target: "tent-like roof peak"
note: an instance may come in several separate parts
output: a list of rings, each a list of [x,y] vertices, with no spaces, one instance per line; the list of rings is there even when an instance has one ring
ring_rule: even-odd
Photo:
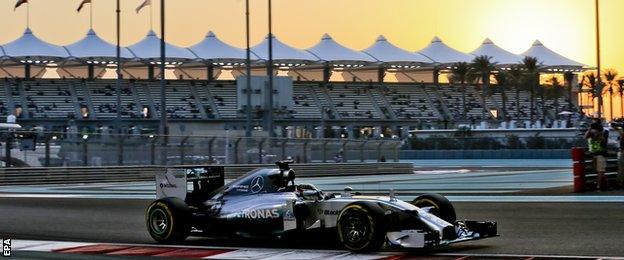
[[[235,63],[240,61],[246,59],[246,54],[245,50],[232,46],[222,41],[211,31],[209,31],[203,41],[200,42],[188,48],[192,52],[200,59],[216,61],[218,60],[227,63]]]
[[[305,63],[318,61],[318,58],[313,55],[312,54],[301,49],[295,48],[288,45],[279,40],[274,34],[271,34],[272,43],[273,49],[273,60],[277,62],[283,62],[285,63],[296,62],[294,63],[301,62]],[[268,60],[268,47],[269,35],[267,35],[262,42],[256,45],[251,48],[252,52],[260,59],[264,60]]]
[[[538,40],[535,40],[532,45],[533,46],[544,46],[542,42]]]
[[[116,46],[103,40],[97,34],[93,29],[89,29],[85,37],[78,41],[64,47],[70,55],[71,57],[80,58],[116,58]],[[134,55],[126,48],[121,48],[121,58],[134,58]]]
[[[459,51],[450,47],[443,42],[439,37],[435,36],[432,40],[430,44],[417,52],[421,54],[434,61],[438,63],[447,65],[452,64],[459,62],[471,62],[474,58],[474,56]]]
[[[346,47],[333,40],[329,34],[325,33],[321,39],[319,43],[308,49],[306,49],[320,59],[325,61],[332,62],[341,62],[339,63],[348,62],[373,62],[377,61],[364,53]]]
[[[138,58],[143,59],[155,59],[160,58],[160,39],[153,30],[149,30],[145,38],[137,43],[134,44],[128,47],[133,54]],[[166,54],[167,58],[178,59],[196,59],[196,56],[192,52],[187,49],[173,45],[169,43],[166,43]]]
[[[62,58],[67,58],[68,54],[66,50],[59,46],[45,42],[34,35],[31,29],[27,27],[21,37],[13,41],[2,46],[4,50],[6,56],[11,57],[39,57]]]
[[[522,56],[512,53],[502,48],[501,48],[488,38],[486,38],[480,46],[471,53],[472,55],[477,56],[487,56],[492,58],[492,61],[497,63],[500,65],[508,65],[517,64],[521,62]]]
[[[384,36],[380,35],[377,39],[371,46],[361,51],[376,59],[377,61],[391,64],[396,65],[410,64],[410,68],[414,63],[419,64],[428,64],[433,62],[426,57],[418,53],[414,53],[400,48],[388,41]]]

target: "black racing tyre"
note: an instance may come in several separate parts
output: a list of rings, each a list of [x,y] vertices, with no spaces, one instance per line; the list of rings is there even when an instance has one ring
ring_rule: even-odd
[[[355,204],[351,204],[342,209],[339,215],[337,225],[338,239],[346,248],[352,251],[362,252],[363,251],[374,251],[379,250],[385,241],[386,229],[385,224],[381,219],[379,213],[367,205]]]
[[[431,194],[425,194],[418,197],[412,201],[412,204],[420,208],[427,207],[432,207],[428,212],[452,224],[454,224],[456,220],[456,213],[454,208],[451,202],[445,197],[439,194],[429,193]]]
[[[190,220],[190,214],[187,206],[182,200],[175,198],[164,198],[153,202],[147,209],[146,216],[147,229],[151,237],[160,243],[178,243],[184,241],[189,236],[191,227],[189,222]]]

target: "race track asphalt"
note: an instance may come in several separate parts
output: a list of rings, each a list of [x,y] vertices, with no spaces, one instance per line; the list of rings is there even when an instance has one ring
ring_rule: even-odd
[[[622,241],[624,237],[624,203],[550,203],[544,202],[522,203],[488,203],[458,202],[455,205],[459,218],[496,220],[499,224],[499,233],[502,237],[458,244],[435,252],[505,254],[562,255],[595,256],[624,256]],[[0,198],[0,236],[22,239],[125,243],[154,243],[145,230],[144,212],[150,200],[116,199]],[[319,246],[304,244],[285,245],[280,242],[235,241],[195,238],[187,243],[192,244],[242,247],[251,246],[268,247],[286,246],[319,248]],[[321,249],[333,245],[321,245]]]

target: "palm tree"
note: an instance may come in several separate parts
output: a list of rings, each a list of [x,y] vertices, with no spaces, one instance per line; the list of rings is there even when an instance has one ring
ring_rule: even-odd
[[[523,78],[522,75],[523,72],[519,66],[512,66],[508,71],[509,78],[507,80],[511,86],[513,86],[515,90],[516,112],[517,119],[520,119],[520,92],[523,84],[522,83]]]
[[[563,94],[565,87],[560,83],[559,78],[553,75],[553,76],[548,79],[548,80],[549,85],[546,85],[543,91],[548,99],[552,99],[554,104],[555,110],[555,118],[558,119],[559,109],[559,98],[563,96]]]
[[[459,62],[454,65],[452,69],[449,77],[449,81],[453,83],[459,83],[461,87],[462,95],[462,118],[466,118],[467,113],[466,104],[466,81],[468,83],[471,72],[470,66],[465,62]]]
[[[537,58],[528,56],[523,59],[524,78],[528,88],[529,88],[531,97],[530,112],[530,117],[531,121],[534,121],[536,113],[535,112],[535,92],[537,87],[539,87],[539,73],[540,65]]]
[[[495,69],[497,63],[491,61],[492,57],[486,55],[482,55],[474,58],[471,65],[475,72],[479,74],[481,78],[482,88],[481,87],[482,94],[483,106],[482,117],[485,118],[486,109],[485,102],[486,98],[490,95],[488,93],[489,91],[490,77],[492,73]]]
[[[620,97],[620,105],[621,103],[620,110],[620,117],[623,118],[624,118],[624,78],[621,79],[617,81],[618,86],[619,86],[617,90]]]
[[[616,80],[618,75],[617,71],[613,69],[608,69],[603,72],[603,80],[604,82],[607,86],[607,90],[609,94],[610,102],[610,114],[612,120],[613,118],[613,104],[612,106],[613,100],[613,96],[614,88],[616,84]]]
[[[505,90],[506,86],[509,84],[511,77],[508,72],[504,71],[501,71],[494,75],[498,86],[498,91],[500,91],[502,99],[502,119],[506,121],[508,117],[507,108],[507,96]]]
[[[573,107],[573,101],[572,103],[573,97],[573,93],[572,82],[574,78],[574,74],[570,71],[566,71],[563,75],[566,87],[568,91],[569,96],[568,97],[568,110],[571,111],[572,111]]]
[[[582,85],[587,88],[589,89],[590,97],[593,106],[595,97],[596,98],[598,98],[598,117],[601,117],[602,113],[602,86],[598,86],[597,81],[597,77],[595,72],[587,72],[583,77],[582,81]]]

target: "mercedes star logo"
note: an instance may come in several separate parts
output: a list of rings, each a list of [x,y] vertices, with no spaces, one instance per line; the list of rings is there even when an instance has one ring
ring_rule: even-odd
[[[264,187],[264,179],[262,176],[258,176],[253,179],[252,180],[250,186],[250,191],[253,193],[257,193],[261,191]]]

